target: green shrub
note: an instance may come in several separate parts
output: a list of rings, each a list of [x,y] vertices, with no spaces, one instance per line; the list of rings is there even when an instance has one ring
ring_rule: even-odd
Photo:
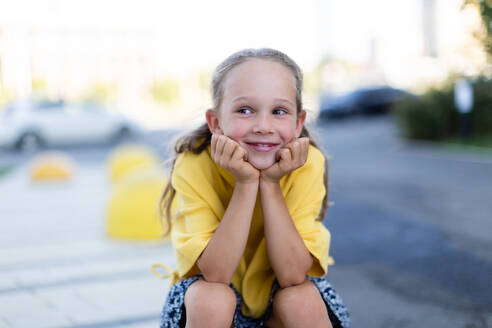
[[[433,90],[428,91],[421,97],[410,97],[397,104],[394,109],[397,115],[400,128],[405,136],[412,139],[439,140],[445,138],[453,127],[453,119],[449,102],[450,94],[449,90]]]
[[[8,172],[13,168],[11,167],[0,167],[0,179],[4,176],[6,176]]]
[[[452,84],[450,84],[440,89],[430,89],[423,95],[419,97],[409,97],[395,106],[393,110],[396,114],[398,124],[403,135],[409,139],[442,140],[459,136],[460,132],[460,115],[457,111],[454,105],[454,97]],[[472,83],[474,91],[474,105],[469,119],[470,125],[470,132],[472,136],[492,136],[492,80],[488,80],[484,78],[480,78]]]
[[[479,136],[492,136],[492,79],[486,79],[482,77],[477,80],[474,84],[474,94],[475,98],[474,105],[471,118],[472,124],[472,128],[474,133]]]

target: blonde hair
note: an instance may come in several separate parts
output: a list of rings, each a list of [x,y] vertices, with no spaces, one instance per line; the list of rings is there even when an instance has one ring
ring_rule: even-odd
[[[221,104],[224,92],[223,87],[226,76],[233,68],[251,59],[257,59],[270,60],[282,64],[291,71],[295,79],[296,85],[296,105],[298,114],[302,111],[303,107],[302,102],[302,95],[303,81],[302,72],[298,65],[289,57],[285,54],[277,50],[266,48],[259,49],[245,49],[237,52],[225,59],[222,63],[218,65],[213,74],[211,86],[213,109],[218,110]],[[176,193],[171,181],[174,167],[177,156],[184,152],[189,151],[195,154],[200,154],[210,144],[212,134],[206,122],[196,129],[180,137],[176,142],[174,149],[175,154],[171,166],[170,179],[161,196],[159,205],[161,218],[166,217],[168,230],[163,234],[166,235],[169,233],[171,225],[171,205]],[[326,191],[318,218],[318,220],[323,220],[328,206],[328,161],[323,153],[325,158],[324,183]],[[305,126],[304,126],[299,137],[308,137],[310,144],[322,151],[318,146]]]

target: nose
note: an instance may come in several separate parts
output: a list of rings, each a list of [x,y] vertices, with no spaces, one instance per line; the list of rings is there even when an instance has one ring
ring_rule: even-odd
[[[272,121],[269,115],[262,114],[257,116],[253,127],[253,132],[259,134],[269,134],[274,132],[273,128]]]

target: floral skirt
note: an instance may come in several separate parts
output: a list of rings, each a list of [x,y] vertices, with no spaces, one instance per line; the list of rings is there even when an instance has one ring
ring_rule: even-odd
[[[160,328],[176,328],[185,327],[186,319],[184,300],[185,293],[188,287],[194,282],[201,278],[201,274],[185,279],[174,284],[169,291],[165,304],[162,310]],[[326,306],[333,328],[350,328],[349,313],[341,298],[329,283],[325,277],[313,277],[307,276],[316,286],[320,292]],[[258,318],[253,318],[245,316],[241,313],[241,308],[243,301],[241,296],[234,287],[230,284],[236,295],[237,303],[235,312],[233,322],[235,328],[244,328],[263,327],[265,323],[270,317],[272,313],[272,306],[274,294],[280,288],[276,280],[272,287],[268,307],[264,314]]]

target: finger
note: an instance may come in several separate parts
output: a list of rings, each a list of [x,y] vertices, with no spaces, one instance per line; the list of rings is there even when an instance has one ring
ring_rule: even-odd
[[[218,138],[217,142],[216,155],[219,157],[221,157],[223,153],[224,149],[224,146],[228,138],[223,135],[219,135]]]
[[[237,160],[242,160],[246,161],[247,159],[247,151],[242,147],[238,145],[235,149],[233,154],[232,155],[232,159]]]
[[[292,145],[291,151],[292,153],[292,157],[294,161],[298,161],[300,159],[301,151],[301,142],[298,140],[296,140]]]
[[[243,157],[245,161],[248,161],[249,155],[248,151],[246,151],[248,150],[244,148],[240,146],[239,146],[244,154],[244,156]]]
[[[298,140],[297,139],[293,141],[285,146],[285,148],[288,148],[291,152],[292,160],[297,161],[299,157],[300,149],[300,144]]]
[[[281,159],[280,150],[282,150],[281,148],[275,155],[275,160],[278,161]]]
[[[214,133],[213,135],[212,133],[211,143],[212,147],[216,147],[216,146],[218,139],[219,135],[218,135]]]
[[[280,149],[278,153],[279,153],[279,160],[282,161],[287,161],[287,162],[292,160],[292,154],[290,149],[288,148],[282,148],[284,149]]]
[[[298,140],[301,144],[302,145],[307,147],[308,146],[309,146],[310,139],[306,137],[301,137],[303,138],[299,138]]]
[[[237,142],[236,144],[233,140],[229,139],[230,140],[226,140],[225,143],[223,153],[222,155],[223,159],[228,160],[230,160],[234,151],[237,146]]]
[[[221,139],[219,135],[216,135],[216,139],[215,144],[213,155],[213,160],[217,163],[219,163],[221,156],[222,151],[221,146]]]
[[[303,164],[307,159],[307,158],[309,150],[309,138],[306,138],[304,137],[299,139],[301,147],[301,157],[303,160]]]
[[[309,145],[309,138],[304,137],[298,139],[294,142],[292,146],[294,155],[293,156],[293,161],[295,165],[300,167],[301,166],[306,162],[307,158],[308,151]]]
[[[310,142],[309,138],[305,137],[301,137],[303,138],[299,138],[298,141],[299,141],[302,148],[308,148],[309,146],[309,142]]]
[[[212,134],[211,143],[211,152],[212,158],[215,162],[216,159],[216,155],[215,157],[216,152],[218,136],[216,134]]]

